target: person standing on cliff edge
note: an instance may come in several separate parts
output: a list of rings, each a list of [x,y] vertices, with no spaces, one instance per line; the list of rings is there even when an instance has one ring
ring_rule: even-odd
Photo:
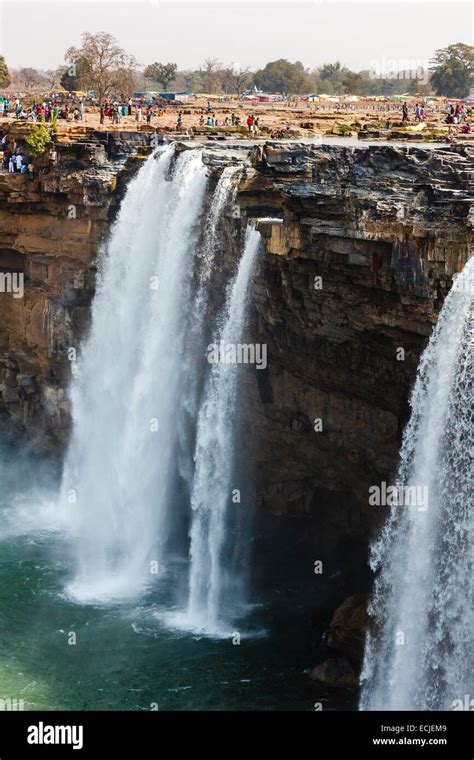
[[[404,102],[402,108],[402,113],[403,115],[402,122],[408,122],[408,108],[406,102]]]

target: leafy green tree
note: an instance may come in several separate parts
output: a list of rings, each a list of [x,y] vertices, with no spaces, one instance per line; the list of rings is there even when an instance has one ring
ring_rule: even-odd
[[[403,91],[407,91],[405,85],[398,80],[390,79],[374,79],[370,78],[369,73],[361,72],[363,77],[360,89],[360,94],[363,96],[383,95],[388,96],[395,94],[399,94]]]
[[[340,80],[343,73],[343,68],[340,63],[341,62],[337,61],[333,64],[324,64],[319,72],[319,76],[321,80],[333,80],[338,79]]]
[[[83,75],[84,67],[80,59],[77,59],[75,63],[65,68],[62,72],[60,79],[61,86],[66,90],[70,92],[80,90],[82,86]]]
[[[184,88],[191,92],[203,92],[204,88],[200,71],[188,71],[184,76]]]
[[[29,154],[32,158],[45,152],[45,151],[52,142],[52,138],[50,132],[46,126],[42,124],[35,124],[32,130],[25,139],[28,149]]]
[[[334,63],[327,63],[312,73],[314,81],[314,88],[317,93],[322,93],[339,95],[354,90],[348,85],[353,82],[344,83],[347,77],[353,75],[353,72],[340,64],[339,60]],[[360,85],[359,81],[355,79],[354,86]]]
[[[360,93],[363,80],[363,78],[360,73],[348,71],[345,75],[342,82],[345,92],[349,94],[357,95]]]
[[[430,83],[423,84],[420,80],[415,78],[410,80],[406,89],[406,93],[407,92],[414,96],[419,96],[424,97],[428,96],[431,92],[432,88]]]
[[[178,68],[176,63],[168,63],[164,64],[156,62],[145,67],[144,74],[145,78],[153,82],[160,83],[166,92],[170,83],[175,80]]]
[[[9,72],[8,67],[3,56],[0,55],[0,88],[5,88],[9,86],[11,82],[11,76]]]
[[[445,48],[437,50],[431,62],[431,84],[436,94],[449,97],[460,98],[467,97],[474,82],[474,46],[461,43],[456,43]]]
[[[265,91],[282,94],[310,92],[313,88],[313,84],[308,74],[301,68],[301,64],[292,63],[285,59],[280,59],[267,63],[263,69],[257,71],[254,76],[255,85]]]

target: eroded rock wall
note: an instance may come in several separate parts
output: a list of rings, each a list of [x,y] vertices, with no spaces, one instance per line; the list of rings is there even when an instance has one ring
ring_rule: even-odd
[[[3,275],[24,276],[24,296],[16,298],[11,292],[0,292],[0,417],[4,434],[16,436],[26,433],[39,449],[56,447],[66,441],[70,420],[67,390],[71,367],[69,349],[77,348],[88,324],[95,283],[95,266],[98,249],[112,222],[125,186],[141,161],[130,158],[137,148],[146,144],[146,138],[141,134],[95,133],[89,131],[70,140],[58,140],[51,151],[38,162],[33,176],[0,173],[0,271]],[[21,144],[21,125],[14,125],[9,138]]]
[[[473,161],[468,150],[421,150],[405,147],[342,148],[297,146],[255,150],[254,163],[241,185],[240,202],[243,216],[280,215],[282,222],[259,222],[266,244],[255,282],[255,329],[259,341],[268,344],[268,369],[254,372],[258,388],[256,430],[260,502],[277,513],[307,518],[312,540],[326,556],[337,557],[360,553],[356,563],[363,566],[370,532],[384,517],[384,508],[368,505],[368,487],[390,480],[396,468],[402,431],[409,413],[408,401],[418,362],[454,274],[460,271],[472,251],[472,194]]]

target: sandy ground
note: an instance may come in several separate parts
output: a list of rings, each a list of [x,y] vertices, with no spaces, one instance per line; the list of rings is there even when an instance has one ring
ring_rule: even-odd
[[[214,115],[218,121],[218,127],[210,128],[205,126],[208,114],[206,100],[179,107],[169,106],[162,111],[155,107],[151,123],[155,130],[176,131],[178,113],[181,109],[183,116],[183,133],[192,128],[211,133],[222,131],[225,118],[230,117],[233,112],[240,117],[242,128],[246,128],[247,115],[251,114],[259,119],[260,131],[265,138],[274,130],[292,129],[293,137],[306,137],[332,131],[336,134],[342,134],[350,129],[355,133],[365,126],[369,129],[384,129],[388,116],[391,120],[394,129],[402,126],[401,104],[391,102],[387,111],[387,104],[357,104],[354,109],[335,108],[333,104],[329,106],[302,103],[295,107],[279,104],[252,104],[236,102],[212,103]],[[135,115],[122,117],[120,125],[114,125],[108,117],[101,127],[98,109],[86,107],[85,117],[83,121],[58,121],[58,131],[67,131],[70,127],[102,128],[117,130],[135,130],[146,125],[144,109],[141,124],[137,122]],[[426,126],[422,133],[434,129],[448,132],[449,126],[444,123],[446,112],[427,108],[426,113]],[[410,108],[410,126],[416,125],[414,111]],[[15,121],[14,116],[0,121],[11,123]],[[199,125],[201,116],[204,120],[204,126]]]
[[[249,106],[245,104],[237,103],[233,104],[215,104],[212,114],[218,119],[218,128],[222,128],[226,116],[230,121],[232,112],[239,117],[245,129],[248,114],[258,117],[260,129],[267,132],[287,128],[308,130],[308,122],[312,123],[315,132],[325,131],[338,126],[354,124],[356,129],[365,123],[374,128],[384,128],[388,116],[394,123],[401,122],[402,115],[399,107],[391,107],[390,111],[366,109],[348,110],[329,108],[301,107],[293,108],[263,104]],[[154,115],[152,119],[152,127],[176,130],[178,112],[182,110],[184,131],[190,127],[199,128],[201,115],[204,120],[204,127],[208,115],[206,102],[197,106],[169,107],[162,112],[163,115]],[[429,112],[426,120],[427,128],[440,126],[446,114]],[[99,114],[90,111],[85,113],[85,124],[99,126]],[[137,128],[137,123],[134,116],[123,118],[122,127]],[[415,125],[414,113],[409,121]],[[105,123],[111,125],[111,120],[106,118]],[[155,114],[159,113],[158,109],[154,109]]]

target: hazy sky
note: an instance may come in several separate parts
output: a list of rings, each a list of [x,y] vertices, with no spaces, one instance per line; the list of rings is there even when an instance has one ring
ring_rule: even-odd
[[[155,0],[127,2],[84,0],[60,0],[56,2],[9,0],[0,0],[0,50],[10,67],[55,68],[64,62],[64,52],[69,46],[79,44],[81,32],[107,31],[114,35],[123,47],[142,64],[158,61],[175,61],[180,68],[197,68],[206,57],[218,57],[221,61],[255,68],[277,58],[300,60],[309,67],[338,59],[355,70],[370,69],[372,60],[383,59],[426,61],[436,49],[457,41],[473,44],[473,3],[438,0],[387,2],[383,0],[368,2],[333,0],[311,0],[292,2],[285,0],[267,0],[260,2],[221,0],[210,2],[175,0]]]

